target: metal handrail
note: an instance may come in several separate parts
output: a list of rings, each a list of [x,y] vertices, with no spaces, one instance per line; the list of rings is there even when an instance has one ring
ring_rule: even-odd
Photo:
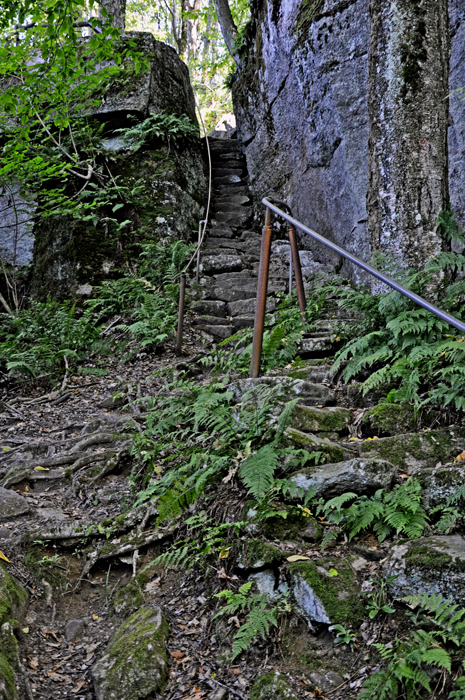
[[[264,312],[266,305],[266,299],[268,279],[269,257],[271,242],[271,212],[273,212],[286,220],[292,228],[296,228],[309,235],[314,239],[345,258],[389,286],[393,289],[465,334],[465,324],[453,316],[413,292],[402,285],[330,241],[303,224],[271,202],[269,198],[263,198],[262,203],[266,208],[265,226],[263,230],[255,319],[251,366],[251,378],[259,376],[263,338],[264,322]]]

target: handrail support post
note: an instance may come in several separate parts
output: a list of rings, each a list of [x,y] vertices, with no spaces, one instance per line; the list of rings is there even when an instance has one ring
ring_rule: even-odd
[[[271,225],[271,211],[267,206],[265,217],[265,224],[262,230],[260,257],[257,291],[254,326],[250,376],[253,378],[259,378],[265,319],[266,305],[271,247],[272,230]]]
[[[181,276],[180,289],[179,301],[178,314],[177,337],[176,344],[176,354],[180,355],[182,350],[183,329],[184,321],[185,294],[186,280],[186,275],[184,272]]]
[[[303,281],[301,265],[297,242],[296,230],[294,224],[289,224],[289,235],[291,250],[291,255],[294,271],[299,306],[303,322],[305,323],[306,319],[306,304],[305,291]]]

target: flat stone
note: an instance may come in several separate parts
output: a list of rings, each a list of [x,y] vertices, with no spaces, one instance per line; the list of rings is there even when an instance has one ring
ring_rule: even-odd
[[[329,624],[356,625],[363,619],[364,611],[357,580],[349,559],[325,557],[316,561],[300,562],[291,565],[288,570],[292,582],[291,588],[295,601],[310,624],[313,622]]]
[[[225,316],[226,305],[224,301],[216,300],[204,300],[193,303],[192,307],[194,311],[212,316]]]
[[[319,408],[306,406],[297,404],[294,408],[290,422],[290,426],[299,430],[312,433],[323,431],[334,431],[340,433],[347,433],[348,427],[352,421],[352,412],[347,409],[339,407],[333,407]]]
[[[251,286],[243,285],[232,288],[228,287],[216,286],[211,290],[210,294],[213,298],[228,302],[240,300],[256,298],[256,283],[254,288]]]
[[[67,641],[71,642],[81,637],[84,630],[87,624],[86,619],[77,619],[75,620],[70,620],[66,623],[65,628],[65,636]]]
[[[234,328],[230,325],[206,325],[201,327],[205,332],[217,338],[225,339],[229,337],[234,333]]]
[[[421,433],[410,433],[356,443],[361,457],[387,459],[401,469],[411,474],[420,469],[435,467],[437,463],[445,464],[452,461],[460,453],[465,450],[465,427],[455,427],[447,429],[433,430]]]
[[[228,313],[231,316],[239,316],[250,315],[255,313],[256,303],[256,299],[246,299],[244,300],[235,301],[229,303],[227,307]],[[266,310],[270,312],[274,311],[276,307],[276,302],[271,299],[267,299]]]
[[[12,537],[12,533],[11,532],[8,528],[2,527],[0,529],[0,540],[4,540],[4,541],[9,539]]]
[[[207,235],[207,241],[209,236],[228,238],[233,238],[235,234],[231,228],[225,224],[213,226],[212,227]]]
[[[206,273],[223,272],[227,271],[240,270],[242,267],[242,261],[240,256],[236,255],[220,254],[216,255],[202,255],[200,266],[200,271],[205,274]]]
[[[12,518],[27,514],[29,511],[29,506],[26,499],[12,490],[0,487],[0,521],[4,520],[8,520]]]
[[[386,489],[390,488],[397,472],[395,466],[385,460],[365,459],[354,458],[347,461],[308,468],[292,474],[289,478],[298,486],[307,490],[316,488],[316,496],[329,499],[347,492],[353,492],[359,495],[370,494],[381,488]]]
[[[163,695],[169,675],[169,667],[166,650],[166,643],[168,635],[168,625],[160,607],[151,608],[143,607],[128,619],[119,629],[109,643],[105,655],[92,666],[92,675],[96,700],[145,700]]]
[[[465,540],[459,535],[446,535],[442,536],[424,537],[406,542],[392,547],[387,561],[384,567],[384,577],[398,576],[390,584],[390,588],[394,596],[399,598],[420,593],[440,595],[462,605],[465,597]]]
[[[224,325],[226,320],[224,317],[208,316],[198,316],[193,320],[193,325],[197,326],[212,325]]]
[[[237,316],[232,319],[232,324],[235,331],[248,327],[254,327],[254,316]]]
[[[64,520],[68,517],[60,508],[50,507],[38,507],[35,511],[38,517],[48,520],[50,519],[57,520]]]

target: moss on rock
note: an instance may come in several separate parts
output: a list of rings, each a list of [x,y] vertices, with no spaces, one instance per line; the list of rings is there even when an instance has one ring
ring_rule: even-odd
[[[327,462],[340,462],[354,457],[354,451],[343,447],[338,444],[312,434],[308,434],[292,427],[290,427],[285,430],[286,441],[289,445],[294,446],[302,447],[310,452],[314,452],[319,451],[323,453]]]
[[[164,692],[168,678],[169,669],[166,651],[166,642],[168,635],[168,625],[161,609],[144,607],[129,618],[119,629],[108,645],[106,654],[94,665],[92,672],[94,683],[99,700],[146,700]]]
[[[261,540],[256,539],[245,543],[239,560],[239,565],[247,569],[257,569],[266,566],[271,566],[279,564],[282,560],[283,556],[279,549]]]
[[[352,420],[352,412],[348,409],[337,407],[318,408],[297,404],[294,408],[289,426],[308,433],[320,432],[341,433],[347,433],[348,427]]]
[[[356,578],[349,561],[339,558],[326,557],[314,562],[300,562],[292,564],[289,568],[294,596],[308,620],[330,624],[342,624],[354,627],[359,625],[364,615],[364,611],[360,598],[360,591]]]
[[[297,697],[294,693],[291,687],[284,678],[278,671],[273,671],[259,676],[254,683],[250,697],[250,700],[297,700]]]
[[[116,596],[112,606],[112,611],[119,615],[126,617],[142,607],[144,605],[145,601],[143,593],[143,588],[148,581],[148,577],[142,574],[131,580],[129,584],[120,590]]]
[[[413,432],[416,428],[416,423],[413,407],[391,403],[381,403],[370,409],[365,415],[362,421],[362,429],[366,435],[389,436]]]
[[[0,564],[0,696],[1,700],[17,700],[18,696],[15,681],[15,672],[17,664],[17,643],[13,633],[13,628],[16,618],[23,615],[27,599],[27,593]]]

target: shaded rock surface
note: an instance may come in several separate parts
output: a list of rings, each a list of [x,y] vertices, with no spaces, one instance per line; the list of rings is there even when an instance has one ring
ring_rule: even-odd
[[[355,458],[348,461],[308,468],[293,474],[290,478],[298,486],[307,490],[316,489],[316,496],[328,499],[342,494],[346,492],[354,492],[359,495],[372,493],[378,489],[389,489],[392,484],[397,471],[394,465],[384,460]]]
[[[250,700],[297,700],[297,697],[294,693],[291,687],[282,675],[277,670],[269,673],[259,676],[255,682],[250,696]]]
[[[393,546],[384,568],[386,577],[397,576],[390,584],[393,595],[400,598],[406,596],[421,593],[440,595],[462,605],[465,595],[465,540],[459,535],[445,535],[441,536],[424,537]]]
[[[17,516],[25,514],[29,512],[29,506],[25,498],[11,490],[0,487],[0,521],[8,520]]]
[[[144,700],[162,693],[166,685],[169,670],[166,652],[166,642],[168,635],[168,626],[161,609],[143,607],[123,624],[110,642],[106,652],[93,667],[92,673],[95,691],[97,700]]]

